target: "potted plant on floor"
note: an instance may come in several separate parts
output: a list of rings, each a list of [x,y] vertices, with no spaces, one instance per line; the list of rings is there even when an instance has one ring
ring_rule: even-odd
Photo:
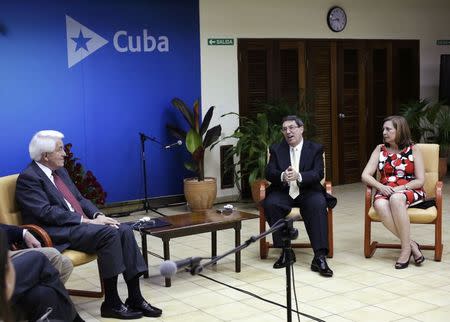
[[[446,176],[447,170],[448,158],[450,147],[450,109],[448,105],[444,105],[443,102],[432,102],[428,99],[421,99],[423,100],[413,101],[401,105],[400,114],[404,116],[407,121],[410,128],[412,137],[415,142],[435,143],[440,145],[439,172],[439,178],[441,179]]]
[[[231,158],[235,179],[238,189],[242,193],[239,183],[242,178],[247,178],[252,192],[252,198],[256,203],[259,199],[259,188],[262,182],[266,182],[265,177],[265,169],[268,162],[269,150],[269,146],[282,140],[281,125],[282,118],[287,115],[298,115],[302,118],[309,133],[312,133],[312,129],[309,115],[306,111],[306,102],[300,104],[289,104],[283,101],[267,104],[262,104],[260,108],[261,112],[257,114],[255,118],[244,117],[232,112],[221,116],[233,115],[239,118],[239,125],[233,133],[223,139],[235,139],[236,143],[226,156],[227,159]],[[238,161],[234,162],[236,156]]]
[[[428,123],[429,121],[430,126],[428,127],[426,136],[428,142],[432,142],[440,145],[439,154],[439,179],[442,180],[445,176],[447,172],[448,159],[450,147],[450,107],[439,102],[431,106],[428,110],[426,116]]]
[[[186,131],[179,127],[168,123],[167,127],[170,133],[175,137],[184,141],[187,149],[190,153],[193,161],[184,163],[185,168],[194,172],[198,175],[194,178],[188,178],[184,179],[184,193],[187,202],[192,211],[202,211],[212,208],[214,202],[217,194],[217,187],[216,178],[209,177],[205,178],[204,171],[204,155],[205,151],[209,146],[211,150],[213,145],[219,138],[221,134],[221,125],[217,125],[209,129],[210,123],[215,106],[211,106],[206,113],[202,122],[200,114],[200,108],[198,100],[194,102],[192,110],[179,98],[175,98],[171,101],[173,106],[180,112],[187,123],[190,130]]]

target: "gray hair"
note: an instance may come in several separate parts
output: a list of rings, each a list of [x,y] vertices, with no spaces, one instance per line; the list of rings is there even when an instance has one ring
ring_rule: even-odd
[[[50,153],[54,151],[56,147],[56,142],[64,138],[64,136],[62,132],[51,130],[43,130],[36,133],[31,140],[29,144],[29,150],[30,158],[35,161],[41,160],[42,154],[46,153]]]

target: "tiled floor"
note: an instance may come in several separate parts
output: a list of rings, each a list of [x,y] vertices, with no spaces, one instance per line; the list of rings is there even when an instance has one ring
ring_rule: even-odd
[[[335,256],[328,261],[335,274],[333,278],[326,279],[311,271],[309,267],[312,256],[311,250],[296,250],[297,261],[294,265],[295,283],[299,311],[326,321],[450,321],[450,234],[448,230],[450,203],[450,185],[447,179],[444,191],[444,224],[443,232],[444,252],[442,262],[433,262],[431,250],[423,252],[427,259],[421,267],[411,265],[405,270],[395,270],[393,266],[399,251],[379,249],[371,259],[366,259],[363,254],[363,187],[360,183],[334,187],[334,193],[338,200],[338,204],[334,211]],[[144,318],[140,320],[193,322],[234,321],[259,322],[286,321],[285,309],[265,302],[207,279],[201,276],[193,276],[185,272],[178,273],[173,280],[172,287],[166,288],[162,277],[158,276],[160,259],[151,256],[150,278],[141,280],[143,294],[153,304],[163,309],[163,316],[158,319]],[[234,273],[234,256],[226,257],[215,268],[204,270],[204,275],[253,293],[281,304],[285,305],[285,270],[273,270],[272,265],[278,256],[277,250],[270,250],[268,260],[260,260],[258,246],[254,244],[242,251],[242,273]],[[210,233],[171,240],[171,253],[174,260],[194,256],[208,256],[210,252]],[[98,288],[97,266],[93,263],[75,269],[67,285],[92,289]],[[72,298],[81,316],[88,321],[108,321],[99,316],[102,299]],[[432,243],[434,232],[431,225],[412,225],[412,237],[420,243]],[[218,254],[222,253],[234,247],[234,236],[232,230],[218,232]],[[258,233],[258,219],[243,222],[242,241]],[[380,224],[374,224],[373,234],[378,240],[395,241]],[[162,243],[160,239],[149,237],[150,250],[162,254]],[[186,210],[182,207],[161,209],[163,213],[172,214]],[[127,295],[125,282],[120,278],[119,285],[122,300]],[[239,204],[237,208],[257,213],[252,204]],[[306,239],[303,223],[299,223],[300,239]],[[300,321],[313,321],[302,315]]]

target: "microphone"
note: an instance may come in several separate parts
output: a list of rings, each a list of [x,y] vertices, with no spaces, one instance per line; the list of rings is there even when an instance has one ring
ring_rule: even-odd
[[[166,278],[174,276],[179,269],[187,267],[192,267],[195,265],[199,264],[200,262],[203,258],[199,257],[190,257],[185,259],[177,261],[173,261],[167,260],[163,262],[160,266],[160,274]]]
[[[169,149],[173,147],[174,146],[178,145],[178,146],[182,145],[182,141],[180,140],[177,141],[177,142],[164,146],[165,149]]]

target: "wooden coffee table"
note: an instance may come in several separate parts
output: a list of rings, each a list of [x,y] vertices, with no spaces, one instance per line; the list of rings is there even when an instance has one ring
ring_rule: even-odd
[[[240,234],[241,230],[241,221],[246,220],[259,218],[259,216],[254,214],[248,213],[241,211],[234,211],[229,214],[221,214],[216,212],[216,210],[211,210],[204,212],[194,212],[164,217],[164,219],[172,225],[156,228],[139,229],[141,235],[142,245],[142,251],[145,262],[148,268],[147,234],[149,235],[161,238],[163,242],[163,260],[170,260],[170,250],[169,245],[170,239],[207,232],[211,232],[211,243],[212,257],[217,256],[217,231],[234,228],[235,232],[235,246],[237,247],[241,242]],[[241,257],[240,252],[236,252],[235,257],[235,272],[241,272]],[[171,287],[171,278],[165,278],[165,287]],[[148,271],[143,277],[148,278]],[[160,257],[159,255],[151,253],[153,255]]]

